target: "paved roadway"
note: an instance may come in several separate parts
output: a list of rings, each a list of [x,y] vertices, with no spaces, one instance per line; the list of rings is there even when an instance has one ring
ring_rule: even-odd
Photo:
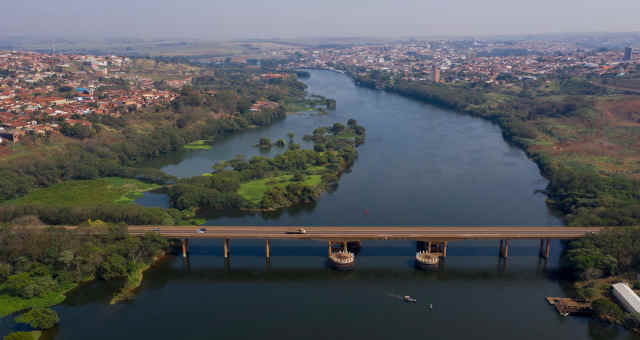
[[[461,227],[451,226],[429,227],[385,226],[353,226],[349,227],[319,226],[304,227],[307,233],[303,234],[292,233],[299,227],[269,226],[129,226],[129,233],[133,235],[141,235],[147,232],[157,232],[163,236],[170,238],[206,238],[229,239],[298,239],[321,240],[443,240],[486,239],[568,239],[581,238],[587,234],[599,232],[602,228],[598,227],[556,227],[506,226],[502,227],[488,226],[469,226]],[[197,231],[202,228],[207,229],[203,234]]]

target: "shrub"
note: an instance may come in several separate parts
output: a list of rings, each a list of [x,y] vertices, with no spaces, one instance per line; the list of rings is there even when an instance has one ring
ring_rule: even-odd
[[[58,314],[54,310],[47,308],[35,308],[37,309],[32,309],[16,318],[15,317],[15,322],[29,324],[33,328],[42,330],[51,328],[57,325],[60,321]]]
[[[612,301],[606,298],[601,298],[596,300],[592,303],[592,307],[595,313],[599,316],[610,316],[618,320],[622,319],[624,317],[624,313],[618,305]]]
[[[3,340],[35,340],[35,338],[32,332],[13,332],[3,337]]]
[[[5,284],[5,289],[12,295],[27,298],[31,298],[41,296],[55,287],[55,283],[51,277],[43,276],[33,277],[28,273],[23,272],[15,275],[9,276]]]

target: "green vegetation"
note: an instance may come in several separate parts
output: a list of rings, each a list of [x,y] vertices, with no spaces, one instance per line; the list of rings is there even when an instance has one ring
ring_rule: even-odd
[[[133,299],[135,291],[142,283],[143,277],[143,273],[152,265],[139,265],[138,267],[130,271],[126,278],[124,285],[118,293],[111,299],[110,304],[115,304],[124,301]]]
[[[55,327],[60,321],[58,314],[53,310],[48,308],[35,308],[15,318],[15,322],[29,324],[32,328],[44,330]]]
[[[185,149],[201,149],[209,147],[210,142],[231,134],[255,127],[264,126],[286,117],[284,103],[306,101],[305,85],[297,80],[295,74],[279,79],[262,79],[263,70],[231,65],[221,67],[195,68],[189,65],[141,58],[135,61],[134,73],[145,74],[151,72],[154,79],[171,79],[172,75],[199,71],[198,75],[193,77],[192,86],[180,88],[177,98],[166,104],[135,108],[119,106],[114,109],[122,114],[119,118],[92,114],[85,116],[92,128],[64,128],[65,135],[27,135],[0,156],[0,218],[0,222],[11,222],[18,219],[35,217],[47,224],[76,224],[98,219],[113,223],[142,224],[192,224],[198,222],[191,213],[174,209],[165,210],[125,204],[141,192],[161,186],[174,184],[177,180],[157,169],[143,167],[146,162],[161,155]],[[98,97],[102,91],[129,86],[124,80],[95,90]],[[259,100],[274,103],[256,112],[249,109]],[[131,179],[132,183],[114,183],[113,177]]]
[[[0,318],[21,310],[24,310],[30,308],[44,308],[54,306],[64,301],[67,297],[63,294],[76,286],[73,284],[68,284],[64,285],[57,286],[53,291],[44,292],[39,296],[34,296],[30,298],[26,298],[18,295],[12,295],[8,293],[0,293]],[[0,285],[0,292],[6,292],[8,291],[5,285]]]
[[[169,247],[167,240],[154,233],[147,234],[142,237],[129,237],[125,226],[110,225],[97,221],[80,227],[73,231],[57,227],[39,228],[1,226],[0,231],[0,303],[0,316],[30,308],[42,308],[51,306],[63,301],[65,292],[74,287],[80,282],[95,278],[103,280],[121,280],[131,276],[139,275],[140,269],[152,263],[156,257],[168,251]],[[42,326],[47,325],[39,317],[51,314],[37,309],[24,315],[20,320],[30,323],[34,322]]]
[[[207,150],[212,148],[212,146],[208,143],[211,143],[207,140],[198,140],[184,145],[185,150],[186,149],[195,150]]]
[[[640,227],[626,227],[622,228],[611,228],[594,235],[589,235],[582,239],[572,241],[562,259],[563,266],[572,273],[575,280],[576,295],[591,302],[595,315],[602,319],[621,324],[633,329],[640,328],[640,319],[635,315],[624,312],[616,302],[610,291],[612,284],[618,282],[627,282],[629,286],[635,289],[639,287],[637,279],[640,257]]]
[[[285,189],[289,184],[297,183],[293,179],[294,175],[290,174],[283,175],[258,179],[246,182],[241,184],[238,190],[238,194],[243,198],[251,203],[256,204],[260,203],[266,192],[277,186],[278,188]],[[312,175],[310,176],[305,176],[304,180],[298,183],[303,185],[315,188],[322,184],[322,175]],[[313,167],[318,168],[326,169],[325,167]]]
[[[382,89],[493,121],[501,127],[505,138],[523,148],[538,165],[550,182],[546,191],[549,205],[563,213],[568,225],[588,225],[627,226],[640,224],[640,145],[638,141],[640,126],[637,114],[640,102],[633,97],[617,95],[614,90],[598,86],[585,79],[565,77],[561,75],[546,79],[522,80],[520,86],[497,88],[482,83],[448,84],[402,80],[387,73],[354,68],[348,70],[360,85]]]
[[[66,181],[47,188],[37,189],[22,197],[8,202],[10,204],[16,204],[20,205],[31,204],[50,204],[54,203],[59,206],[77,206],[116,203],[130,203],[142,195],[142,192],[157,189],[160,185],[142,182],[134,179],[111,177],[91,180],[78,180]]]
[[[3,337],[3,340],[37,340],[41,338],[42,332],[40,331],[31,331],[29,332],[13,332],[8,335]]]
[[[289,140],[287,151],[272,158],[257,156],[247,160],[242,156],[215,165],[213,173],[209,176],[201,176],[180,180],[168,190],[171,203],[175,208],[182,209],[195,207],[214,210],[233,209],[266,211],[278,209],[301,203],[310,203],[316,200],[328,184],[337,182],[340,175],[353,164],[357,156],[356,146],[364,142],[365,129],[352,119],[345,125],[337,123],[332,126],[315,129],[313,134],[304,138],[314,142],[314,150],[303,150],[293,142],[293,133],[288,134]]]

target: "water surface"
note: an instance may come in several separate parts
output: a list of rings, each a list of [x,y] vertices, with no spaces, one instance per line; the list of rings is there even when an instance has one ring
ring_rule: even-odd
[[[512,241],[511,257],[504,262],[497,257],[497,241],[450,242],[447,258],[438,271],[426,272],[414,269],[415,241],[364,241],[354,272],[336,272],[326,268],[327,243],[310,241],[272,241],[272,262],[265,263],[263,241],[231,241],[232,260],[224,261],[220,240],[192,240],[188,262],[172,256],[147,272],[136,300],[125,304],[107,305],[114,288],[97,281],[73,292],[64,304],[56,307],[63,323],[48,335],[58,340],[85,339],[388,339],[428,338],[458,340],[481,339],[511,340],[568,339],[640,339],[627,331],[585,318],[559,316],[543,299],[547,296],[564,296],[567,292],[556,276],[561,242],[552,241],[552,257],[546,262],[537,258],[537,241]],[[207,224],[299,225],[561,225],[561,221],[550,213],[539,190],[548,184],[525,154],[504,141],[498,128],[492,124],[387,93],[357,87],[343,75],[313,70],[309,80],[310,92],[337,99],[338,109],[327,115],[296,114],[272,126],[235,135],[215,144],[211,150],[173,154],[155,163],[167,173],[182,177],[206,173],[216,161],[229,159],[237,154],[254,155],[261,153],[254,146],[260,137],[285,138],[288,132],[294,132],[298,139],[318,126],[354,118],[367,128],[367,142],[360,147],[360,156],[351,172],[344,175],[335,191],[323,195],[315,205],[292,208],[278,214],[248,216],[231,212],[211,216]],[[150,193],[137,202],[147,205],[167,206],[166,196]],[[0,321],[0,335],[14,327],[9,317]],[[404,294],[418,298],[417,304],[407,304],[400,300]]]

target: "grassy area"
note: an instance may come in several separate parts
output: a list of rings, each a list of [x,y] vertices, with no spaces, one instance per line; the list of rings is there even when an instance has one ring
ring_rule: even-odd
[[[140,196],[143,192],[159,188],[159,185],[146,183],[133,179],[111,177],[92,180],[76,180],[63,182],[47,188],[37,189],[25,196],[8,202],[10,204],[53,204],[65,206],[92,205],[110,203],[130,203]]]
[[[309,106],[306,102],[286,102],[283,106],[286,112],[288,113],[309,112],[314,111],[318,111],[314,108],[310,107]]]
[[[271,188],[277,186],[283,188],[294,182],[292,181],[293,175],[288,174],[277,176],[264,178],[247,182],[241,184],[237,194],[252,203],[257,204],[261,201],[265,193]],[[305,176],[305,180],[300,183],[308,186],[316,187],[322,183],[322,175],[309,175]],[[323,167],[313,167],[318,169]]]
[[[185,150],[186,149],[195,150],[207,150],[212,148],[212,146],[210,145],[208,140],[198,140],[191,143],[184,145]]]
[[[65,293],[77,286],[74,284],[62,287],[58,291],[52,292],[44,296],[28,299],[12,296],[8,294],[0,294],[0,318],[4,317],[13,313],[30,308],[44,308],[53,306],[63,302],[66,298]],[[0,284],[0,292],[4,290],[3,286]]]
[[[20,339],[26,339],[39,340],[42,335],[42,331],[21,331],[17,332],[12,332],[11,335],[19,335],[20,337]],[[26,335],[27,337],[22,337]]]

